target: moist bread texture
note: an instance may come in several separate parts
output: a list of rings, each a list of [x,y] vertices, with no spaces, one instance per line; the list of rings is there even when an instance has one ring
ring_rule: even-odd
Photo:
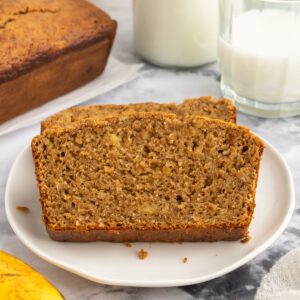
[[[247,236],[255,205],[255,193],[258,176],[260,159],[263,151],[263,143],[247,129],[229,122],[194,116],[181,120],[173,114],[157,113],[129,113],[110,118],[103,121],[87,120],[71,128],[52,127],[44,131],[32,140],[32,149],[36,170],[44,221],[50,236],[55,240],[87,242],[98,240],[120,242],[147,241],[162,241],[166,242],[236,240]]]
[[[101,74],[105,67],[114,38],[116,29],[116,23],[105,12],[84,0],[2,0],[0,4],[0,37],[1,41],[0,54],[0,123],[7,120],[87,83]]]
[[[131,112],[162,112],[176,114],[181,121],[190,116],[204,116],[219,119],[236,123],[236,108],[233,106],[232,101],[224,98],[217,100],[210,96],[203,97],[185,100],[182,104],[177,105],[173,103],[143,103],[120,105],[104,105],[84,106],[74,107],[63,111],[50,117],[41,123],[42,130],[55,126],[58,126],[64,128],[77,126],[78,123],[86,120],[95,120],[100,121],[105,119],[105,118]]]

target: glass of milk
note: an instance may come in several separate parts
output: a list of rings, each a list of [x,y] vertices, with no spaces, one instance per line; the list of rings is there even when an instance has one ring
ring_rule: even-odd
[[[220,12],[219,59],[222,78],[221,87],[224,96],[234,99],[237,106],[241,111],[262,117],[286,117],[300,114],[300,0],[220,0]]]
[[[218,23],[218,6],[219,0],[133,0],[134,40],[135,50],[141,57],[154,64],[169,67],[194,67],[215,61],[217,57]]]

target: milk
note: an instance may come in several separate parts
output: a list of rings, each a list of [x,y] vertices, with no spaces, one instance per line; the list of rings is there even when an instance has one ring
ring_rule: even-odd
[[[183,67],[190,67],[197,66],[214,61],[217,57],[218,14],[218,0],[133,0],[134,24],[134,41],[136,52],[149,61],[159,65]]]
[[[240,15],[234,18],[232,25],[231,41],[230,44],[230,32],[225,32],[225,38],[219,38],[219,49],[220,65],[222,76],[222,83],[231,89],[240,96],[267,103],[273,103],[294,102],[300,100],[300,15],[292,11],[272,9],[266,9],[261,12],[257,10],[251,10]]]

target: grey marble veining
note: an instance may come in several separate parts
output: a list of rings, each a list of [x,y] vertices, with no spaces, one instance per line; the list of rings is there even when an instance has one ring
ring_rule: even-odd
[[[246,265],[220,278],[204,283],[190,286],[175,288],[126,288],[97,284],[60,269],[42,260],[26,248],[16,237],[7,221],[4,209],[4,196],[5,186],[9,170],[18,153],[22,150],[39,131],[39,125],[35,125],[0,138],[0,248],[5,250],[23,259],[45,275],[49,280],[55,284],[67,299],[115,299],[119,300],[138,299],[145,300],[160,299],[169,300],[212,299],[252,299],[263,276],[281,256],[290,250],[300,246],[300,150],[300,117],[285,119],[270,120],[239,114],[238,122],[247,126],[274,145],[282,153],[291,169],[294,178],[296,191],[296,208],[289,226],[276,242],[267,250]],[[220,96],[219,82],[220,78],[217,65],[213,64],[196,69],[188,70],[169,70],[147,65],[141,71],[139,78],[89,102],[90,103],[119,103],[149,101],[179,101],[185,98],[206,95]],[[128,63],[135,62],[139,60],[134,54],[132,46],[131,13],[130,1],[125,0],[103,1],[93,1],[98,2],[117,19],[119,24],[117,40],[113,52],[116,57]]]

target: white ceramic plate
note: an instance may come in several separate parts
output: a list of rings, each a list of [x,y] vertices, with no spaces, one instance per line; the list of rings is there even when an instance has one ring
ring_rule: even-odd
[[[53,264],[91,280],[106,284],[129,286],[160,287],[186,285],[203,282],[223,275],[243,265],[266,249],[282,232],[290,219],[294,206],[294,193],[292,177],[286,164],[276,149],[267,142],[261,165],[259,181],[257,190],[255,216],[250,228],[251,240],[244,244],[238,242],[194,243],[175,244],[159,243],[135,243],[130,249],[121,244],[104,242],[84,243],[77,243],[55,242],[50,239],[41,221],[41,212],[30,147],[26,148],[17,158],[11,169],[6,188],[5,202],[7,217],[15,233],[26,246],[39,256]],[[137,252],[141,247],[150,253],[148,259],[142,260],[137,259]],[[15,206],[26,206],[30,208],[30,213],[23,213],[17,210]],[[188,263],[182,264],[182,258],[188,257]]]

